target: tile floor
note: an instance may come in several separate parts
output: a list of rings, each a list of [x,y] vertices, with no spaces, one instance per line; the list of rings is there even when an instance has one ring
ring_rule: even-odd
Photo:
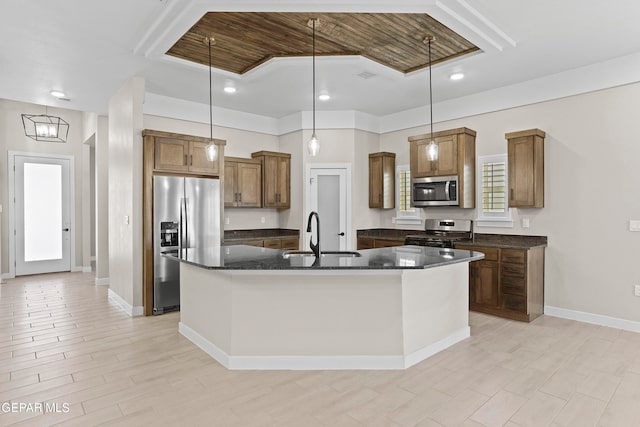
[[[63,273],[18,278],[0,286],[0,425],[33,426],[149,425],[184,426],[281,426],[285,427],[344,426],[640,426],[640,334],[544,316],[529,324],[471,313],[471,338],[405,371],[228,371],[177,333],[178,312],[156,317],[130,318],[107,299],[107,287],[94,286],[93,274]],[[33,406],[37,401],[52,405],[46,414]],[[33,405],[17,413],[11,405]]]

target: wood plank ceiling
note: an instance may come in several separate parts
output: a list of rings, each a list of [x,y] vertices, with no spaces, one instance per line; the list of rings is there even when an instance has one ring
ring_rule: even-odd
[[[435,64],[477,51],[479,48],[426,14],[354,13],[310,13],[208,12],[168,50],[166,54],[208,66],[208,47],[204,40],[206,36],[213,36],[216,42],[212,56],[212,66],[241,75],[274,57],[299,56],[310,56],[312,52],[312,29],[308,24],[309,18],[317,18],[319,22],[316,27],[316,56],[360,55],[401,72],[408,73],[428,66],[427,47],[423,41],[429,34],[436,38],[432,45],[432,59]]]

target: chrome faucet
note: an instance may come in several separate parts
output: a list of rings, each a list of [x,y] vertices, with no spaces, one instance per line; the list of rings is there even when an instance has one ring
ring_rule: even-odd
[[[320,222],[318,212],[313,211],[309,214],[307,228],[307,232],[311,233],[312,231],[311,222],[314,215],[316,219],[316,223],[317,239],[316,244],[313,243],[313,235],[311,236],[310,241],[310,249],[314,254],[316,258],[320,258]]]

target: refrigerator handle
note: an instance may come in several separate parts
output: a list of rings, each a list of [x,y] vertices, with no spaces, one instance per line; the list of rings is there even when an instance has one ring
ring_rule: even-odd
[[[183,249],[186,249],[185,240],[185,235],[186,229],[185,225],[186,217],[186,212],[185,199],[181,197],[180,202],[179,227],[179,234],[178,243],[179,249],[180,259],[187,257],[183,255]]]
[[[183,217],[184,225],[184,243],[185,249],[187,249],[191,247],[190,243],[189,234],[188,213],[188,198],[184,198],[184,205],[183,203],[184,213]]]

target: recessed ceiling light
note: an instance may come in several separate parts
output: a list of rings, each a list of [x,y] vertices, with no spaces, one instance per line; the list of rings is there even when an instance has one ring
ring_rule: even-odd
[[[65,93],[61,91],[55,90],[51,90],[50,93],[53,96],[57,98],[65,98]]]
[[[226,93],[234,93],[236,92],[236,88],[232,86],[227,86],[223,88]]]
[[[330,95],[325,93],[318,95],[318,99],[321,101],[326,101],[330,100]]]
[[[460,72],[457,72],[450,75],[450,79],[456,81],[456,80],[460,80],[464,78],[464,74]]]

